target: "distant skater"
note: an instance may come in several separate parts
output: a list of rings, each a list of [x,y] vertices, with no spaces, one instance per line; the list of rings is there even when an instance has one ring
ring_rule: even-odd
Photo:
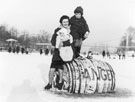
[[[106,53],[104,49],[102,52],[103,59],[106,55]]]
[[[41,47],[40,51],[40,55],[42,55],[43,51]]]

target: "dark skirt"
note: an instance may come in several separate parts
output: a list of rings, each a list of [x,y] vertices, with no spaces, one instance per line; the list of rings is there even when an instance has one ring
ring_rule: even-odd
[[[55,68],[56,70],[60,69],[63,70],[63,65],[66,64],[62,61],[53,61],[51,64],[50,68]]]
[[[52,62],[50,68],[61,69],[63,70],[63,66],[65,63],[61,58],[59,54],[59,50],[57,49],[55,49],[54,52],[52,59]]]

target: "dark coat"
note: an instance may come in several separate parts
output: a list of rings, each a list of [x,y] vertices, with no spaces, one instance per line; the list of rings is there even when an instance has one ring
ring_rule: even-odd
[[[76,15],[72,16],[70,20],[71,28],[70,27],[71,31],[71,35],[73,36],[73,39],[80,39],[84,40],[85,38],[84,37],[84,33],[85,35],[86,31],[90,32],[89,28],[86,21],[85,20],[83,16],[79,19],[78,19],[74,16]]]
[[[59,50],[55,48],[55,50],[54,48],[53,58],[52,56],[52,61],[61,61],[62,60],[59,54]],[[52,34],[51,42],[52,46],[54,46],[55,47],[56,43],[57,32],[62,28],[58,28],[56,29],[55,30],[53,36]]]

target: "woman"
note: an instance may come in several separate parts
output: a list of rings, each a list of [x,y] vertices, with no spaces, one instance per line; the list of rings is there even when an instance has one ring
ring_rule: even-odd
[[[64,30],[63,29],[67,31],[67,33],[70,33],[69,22],[69,17],[65,15],[61,17],[60,20],[60,26],[56,29],[55,30],[53,35],[51,41],[52,46],[54,46],[54,51],[52,59],[52,62],[50,67],[49,76],[49,82],[45,87],[45,89],[49,89],[52,88],[52,83],[53,77],[55,70],[58,70],[59,72],[60,77],[59,82],[56,86],[59,90],[61,90],[63,85],[63,79],[62,81],[63,74],[62,76],[63,70],[63,66],[64,68],[65,60],[64,62],[60,55],[60,48],[66,46],[70,46],[72,42],[71,36],[69,37],[70,38],[65,40],[61,39],[60,34],[61,33],[63,32],[60,32]]]

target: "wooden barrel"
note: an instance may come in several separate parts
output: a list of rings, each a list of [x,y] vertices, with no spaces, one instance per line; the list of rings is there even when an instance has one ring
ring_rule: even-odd
[[[72,93],[92,94],[93,93],[103,93],[110,92],[114,91],[115,87],[115,74],[113,70],[113,69],[109,63],[94,59],[91,59],[83,58],[81,59],[74,59],[72,62],[66,63],[65,67],[64,65],[63,78],[64,82],[63,86],[62,91]],[[55,83],[56,79],[56,77],[54,80]]]

